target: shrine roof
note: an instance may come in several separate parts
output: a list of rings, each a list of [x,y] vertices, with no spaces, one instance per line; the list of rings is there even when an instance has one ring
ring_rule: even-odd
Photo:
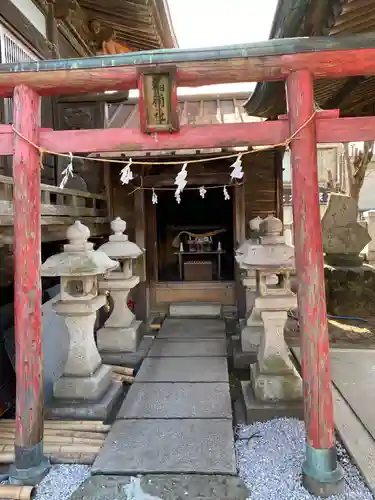
[[[198,94],[183,94],[178,95],[178,112],[181,126],[188,125],[208,125],[228,123],[247,123],[259,121],[263,121],[263,119],[258,117],[249,116],[243,107],[244,103],[248,97],[248,93],[244,92],[236,92],[232,93]],[[108,115],[107,128],[140,128],[138,101],[137,96],[120,103],[109,104],[108,109]],[[150,153],[143,151],[138,154],[132,151],[131,156],[157,156],[161,153],[155,151]],[[95,156],[110,157],[116,157],[121,154],[117,152],[106,152]],[[164,152],[164,154],[178,154],[187,155],[186,150]],[[199,151],[202,153],[212,153],[221,152],[223,149],[217,148],[214,150]],[[247,150],[247,147],[237,147],[229,149],[236,151]],[[193,154],[197,151],[188,151]],[[127,155],[127,151],[122,153]]]
[[[173,48],[178,46],[178,45],[171,18],[167,0],[79,0],[79,4],[86,12],[90,18],[99,20],[102,25],[107,27],[113,29],[116,34],[116,40],[124,44],[133,50],[147,50],[161,48]]]
[[[375,30],[375,0],[279,0],[271,29],[270,39],[280,39],[292,37],[337,36],[371,32]],[[316,102],[320,107],[325,109],[340,108],[342,116],[355,116],[373,115],[375,110],[375,77],[353,77],[339,80],[321,80],[315,82],[315,96]],[[284,82],[257,83],[255,90],[244,106],[249,114],[266,118],[274,118],[286,112],[286,104],[284,86]]]

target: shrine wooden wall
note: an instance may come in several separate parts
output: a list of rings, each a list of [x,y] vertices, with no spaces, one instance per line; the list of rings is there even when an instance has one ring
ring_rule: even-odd
[[[130,194],[134,187],[121,185],[119,177],[121,166],[113,164],[109,166],[111,187],[109,188],[112,201],[112,216],[119,216],[127,221],[127,231],[129,238],[140,246],[146,249],[146,256],[137,263],[136,274],[140,275],[141,279],[140,285],[135,289],[133,297],[136,303],[137,314],[140,319],[146,319],[149,310],[165,310],[169,301],[177,301],[203,300],[207,302],[219,302],[225,305],[236,305],[240,313],[245,309],[245,297],[237,267],[235,266],[235,280],[231,282],[213,283],[209,285],[201,283],[156,283],[156,270],[158,256],[155,247],[156,238],[154,206],[150,202],[150,192],[139,190],[134,193]],[[259,215],[263,217],[273,213],[282,219],[282,157],[279,151],[273,150],[244,156],[243,163],[245,174],[243,186],[235,189],[233,228],[236,248],[248,235],[248,221]],[[164,178],[162,173],[155,176],[154,183],[161,183]],[[171,168],[171,184],[175,175]],[[222,182],[218,175],[217,182]]]
[[[253,218],[258,216],[265,217],[270,214],[282,219],[282,158],[281,151],[277,150],[271,150],[245,156],[243,160],[245,174],[244,179],[245,185],[244,189],[245,205],[246,231],[246,235],[248,235],[248,222]]]

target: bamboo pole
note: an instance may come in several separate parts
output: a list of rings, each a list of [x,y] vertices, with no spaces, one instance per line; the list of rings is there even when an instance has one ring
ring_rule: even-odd
[[[14,462],[14,451],[12,452],[0,452],[0,464],[10,464]]]
[[[0,498],[10,500],[31,500],[33,492],[35,488],[32,486],[24,486],[10,485],[0,485]]]
[[[61,453],[99,453],[102,445],[92,444],[67,444],[63,445],[48,443],[44,446],[44,450],[46,454]],[[10,453],[14,452],[14,444],[0,444],[0,452]]]
[[[118,381],[122,383],[126,383],[131,384],[134,382],[134,377],[132,377],[113,372],[112,375],[112,380],[114,380]]]
[[[105,432],[109,432],[111,425],[106,425],[101,422],[91,421],[55,421],[51,420],[44,422],[44,429],[47,430],[49,429],[54,430],[60,429],[61,430],[72,430],[93,432],[97,432],[101,433]],[[15,427],[15,420],[7,420],[3,419],[5,420],[0,420],[0,433],[2,429]]]
[[[49,457],[52,464],[75,464],[88,465],[92,465],[97,457],[97,453],[63,453],[59,454],[53,454]]]
[[[134,369],[132,368],[125,367],[114,365],[110,365],[112,369],[113,372],[116,373],[133,377],[134,373]]]
[[[77,425],[96,424],[103,424],[103,421],[89,420],[44,420],[44,426],[53,425]],[[1,419],[0,422],[2,424],[13,424],[15,423],[15,419]]]
[[[47,429],[44,433],[44,442],[51,436],[57,436],[78,438],[104,440],[108,433],[90,432],[80,432],[73,430],[57,430]],[[0,441],[4,437],[10,437],[14,438],[15,434],[15,430],[11,428],[3,429],[0,428]]]
[[[97,453],[65,453],[57,453],[55,452],[50,454],[46,454],[50,456],[50,460],[52,464],[73,464],[92,465],[95,460],[97,456]],[[5,465],[12,464],[14,461],[14,452],[0,452],[0,464]]]
[[[55,444],[66,444],[89,445],[102,446],[104,439],[100,438],[93,439],[91,438],[87,438],[64,436],[44,435],[44,445]],[[14,444],[14,436],[9,435],[5,436],[0,435],[0,446],[8,444]]]

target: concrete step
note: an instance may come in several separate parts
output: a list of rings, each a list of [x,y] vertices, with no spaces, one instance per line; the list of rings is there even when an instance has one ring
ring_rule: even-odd
[[[169,317],[192,318],[216,318],[221,317],[222,312],[222,308],[221,304],[208,303],[196,302],[191,302],[187,303],[174,303],[170,304],[169,309]]]

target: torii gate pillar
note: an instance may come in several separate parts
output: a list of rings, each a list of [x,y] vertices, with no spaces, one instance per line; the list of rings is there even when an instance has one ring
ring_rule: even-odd
[[[328,497],[341,491],[344,485],[344,474],[337,461],[331,384],[328,328],[326,307],[323,252],[320,216],[317,163],[317,147],[315,117],[296,136],[291,145],[293,204],[295,255],[298,284],[298,299],[301,342],[302,371],[304,387],[304,408],[307,442],[306,457],[303,467],[303,477],[304,485],[309,492],[317,496]],[[293,73],[288,77],[286,85],[290,131],[292,135],[310,119],[314,113],[314,78],[308,70],[301,70]]]

